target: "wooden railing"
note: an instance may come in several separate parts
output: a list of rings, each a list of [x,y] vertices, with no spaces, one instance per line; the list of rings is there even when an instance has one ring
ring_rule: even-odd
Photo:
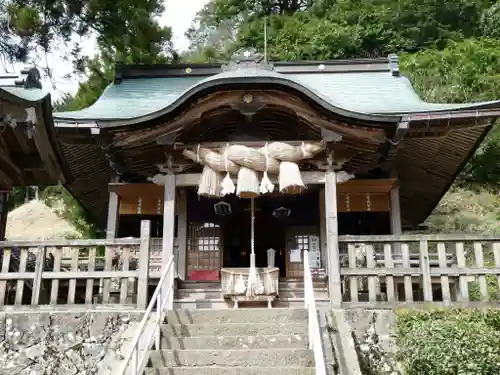
[[[33,241],[8,241],[0,242],[0,307],[7,305],[76,305],[107,304],[133,305],[143,309],[147,306],[147,298],[150,239],[150,221],[143,221],[141,225],[141,238],[133,238],[108,240],[98,239],[31,242]]]
[[[146,310],[132,342],[131,348],[127,354],[120,370],[115,374],[124,375],[136,375],[143,374],[150,357],[151,349],[154,343],[156,351],[161,349],[161,337],[160,326],[165,317],[164,314],[166,310],[173,310],[173,305],[168,301],[173,301],[174,287],[174,275],[175,271],[174,264],[174,257],[171,256],[161,274],[160,279]]]
[[[313,350],[315,365],[315,375],[326,375],[325,361],[322,343],[321,334],[318,317],[318,312],[315,301],[313,283],[310,265],[308,256],[304,256],[304,264],[303,268],[304,282],[304,303],[308,313],[308,335],[309,349]]]
[[[464,305],[483,304],[495,304],[500,302],[500,236],[444,235],[391,235],[389,236],[339,236],[339,243],[342,284],[342,307],[376,307],[393,307],[418,303],[440,303],[445,305],[460,304]]]

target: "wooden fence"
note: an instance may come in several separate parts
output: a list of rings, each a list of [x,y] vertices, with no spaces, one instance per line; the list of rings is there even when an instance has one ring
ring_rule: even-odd
[[[134,305],[141,309],[147,307],[147,299],[150,247],[150,221],[143,221],[141,225],[141,238],[103,240],[105,239],[46,241],[42,242],[24,241],[8,241],[0,242],[0,307],[7,305],[75,305],[106,304]]]
[[[500,300],[500,236],[434,235],[339,236],[340,264],[340,273],[342,280],[342,308],[388,308],[423,303],[440,303],[446,305],[498,304]],[[128,305],[143,309],[147,304],[148,279],[154,278],[157,272],[150,267],[160,265],[160,240],[150,238],[150,223],[146,221],[141,224],[141,238],[105,240],[77,240],[34,242],[24,241],[10,241],[0,242],[0,310],[9,305],[27,305],[52,307],[56,305]]]
[[[388,308],[421,303],[437,303],[448,305],[496,304],[500,302],[500,236],[442,235],[391,235],[387,236],[340,236],[339,243],[342,284],[342,307]]]

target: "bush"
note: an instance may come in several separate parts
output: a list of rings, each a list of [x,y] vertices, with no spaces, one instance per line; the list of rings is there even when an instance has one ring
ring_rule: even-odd
[[[470,310],[451,309],[445,310],[403,311],[398,312],[397,338],[399,347],[398,360],[403,366],[405,375],[495,375],[500,374],[500,310],[493,309],[485,310]]]

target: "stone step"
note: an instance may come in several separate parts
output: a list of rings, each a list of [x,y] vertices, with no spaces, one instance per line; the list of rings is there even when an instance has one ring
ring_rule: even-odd
[[[307,312],[304,308],[300,309],[262,308],[240,308],[236,309],[216,310],[174,310],[167,313],[167,322],[177,324],[212,324],[235,323],[262,323],[277,324],[285,322],[301,322],[305,324],[308,316]]]
[[[152,368],[147,368],[144,375],[315,375],[315,367],[309,367],[288,366],[280,367],[235,367],[213,366],[208,366],[204,367],[194,367]]]
[[[178,289],[221,289],[221,281],[191,281],[179,281],[178,285]],[[304,282],[301,280],[279,280],[279,287],[287,288],[291,288],[304,289]],[[328,283],[324,280],[313,280],[313,288],[326,288]]]
[[[220,289],[221,287],[221,282],[219,281],[180,281],[178,284],[178,289]]]
[[[203,299],[222,299],[222,292],[220,288],[212,290],[210,289],[194,289],[180,289],[176,291],[176,298],[180,299],[184,298]],[[279,288],[279,298],[283,299],[290,298],[304,298],[304,290],[296,288]],[[316,298],[324,298],[328,296],[328,292],[327,288],[315,288],[314,291]]]
[[[190,337],[213,336],[240,336],[275,335],[303,335],[307,334],[307,325],[305,321],[300,323],[280,323],[276,324],[264,323],[253,323],[249,324],[239,323],[211,324],[165,324],[161,325],[161,331],[164,336],[169,337],[173,336],[178,337]]]
[[[195,350],[161,350],[152,352],[150,358],[151,367],[193,367],[202,366],[241,367],[249,367],[267,365],[272,364],[277,367],[282,366],[292,366],[307,367],[314,366],[314,358],[313,351],[308,349],[245,349],[231,350],[197,349]]]
[[[209,309],[220,310],[234,309],[234,305],[232,301],[223,299],[222,298],[212,299],[176,298],[178,299],[174,299],[174,309],[179,309],[194,310],[198,309],[207,310]],[[276,299],[273,303],[273,308],[284,308],[299,309],[304,307],[304,298],[295,298],[291,297],[284,299]],[[320,298],[316,297],[316,304],[317,308],[329,308],[329,300],[327,296],[324,298]],[[265,308],[267,306],[267,302],[263,302],[260,306]]]
[[[270,335],[264,336],[261,335],[257,336],[221,336],[217,337],[213,336],[197,337],[172,337],[164,336],[161,340],[161,349],[202,349],[211,348],[216,350],[223,349],[255,349],[306,348],[308,345],[308,339],[307,335]]]
[[[230,300],[226,300],[221,298],[207,299],[199,299],[193,298],[186,297],[182,298],[174,298],[174,309],[182,309],[193,310],[197,309],[206,310],[212,309],[216,310],[227,309],[233,309],[233,304]]]

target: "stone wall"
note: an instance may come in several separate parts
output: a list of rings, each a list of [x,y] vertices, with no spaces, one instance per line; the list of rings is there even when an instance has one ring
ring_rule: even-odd
[[[142,313],[135,313],[107,312],[99,311],[97,312],[40,312],[18,313],[0,313],[0,375],[94,375],[110,374],[109,370],[123,359],[126,344],[130,342],[141,318]]]
[[[351,310],[346,310],[346,319],[352,329],[359,361],[363,375],[398,375],[402,374],[402,370],[396,360],[395,356],[398,350],[395,339],[394,334],[396,326],[396,314],[391,310],[372,310],[355,309]]]

